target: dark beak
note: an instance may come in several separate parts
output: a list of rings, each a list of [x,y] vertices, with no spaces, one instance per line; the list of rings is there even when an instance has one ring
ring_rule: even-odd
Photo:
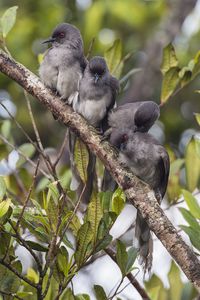
[[[97,73],[94,75],[94,79],[95,85],[99,79],[99,75]]]
[[[57,39],[53,38],[50,38],[42,42],[42,44],[48,43],[52,43]]]

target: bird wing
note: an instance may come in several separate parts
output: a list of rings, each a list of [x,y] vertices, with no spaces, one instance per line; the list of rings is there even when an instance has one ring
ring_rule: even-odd
[[[169,156],[166,150],[161,146],[160,147],[159,151],[160,153],[160,157],[158,165],[158,167],[160,175],[160,185],[159,189],[163,199],[164,196],[167,188],[169,173],[170,167],[170,163]]]

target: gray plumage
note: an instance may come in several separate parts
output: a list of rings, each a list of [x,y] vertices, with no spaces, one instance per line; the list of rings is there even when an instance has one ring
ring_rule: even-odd
[[[150,187],[154,190],[157,200],[160,202],[164,195],[166,190],[168,180],[169,168],[169,160],[168,155],[164,148],[150,135],[146,133],[158,118],[161,113],[157,104],[151,101],[147,101],[145,102],[140,102],[128,103],[113,110],[110,114],[108,119],[108,123],[110,127],[109,134],[110,143],[120,150],[119,159],[125,166],[130,168],[134,174],[150,185]],[[135,235],[138,242],[138,246],[141,259],[145,271],[150,270],[152,262],[152,258],[153,244],[149,227],[138,211],[136,219]],[[105,169],[102,189],[114,191],[117,185],[107,170]]]
[[[82,78],[80,82],[79,91],[79,95],[76,100],[73,104],[74,110],[81,114],[89,123],[97,128],[102,127],[104,128],[107,118],[108,112],[114,107],[115,103],[116,95],[119,88],[119,84],[117,79],[112,76],[109,72],[105,59],[97,56],[92,58],[89,62],[86,67]]]
[[[169,170],[170,164],[168,155],[164,147],[159,144],[157,140],[147,133],[143,133],[137,132],[133,133],[130,131],[125,132],[119,132],[119,139],[121,139],[119,158],[120,162],[127,167],[129,167],[134,174],[148,184],[154,192],[158,202],[160,204],[161,201],[165,194],[168,182]],[[140,258],[141,258],[141,263],[143,264],[145,272],[151,269],[152,262],[152,258],[153,244],[152,239],[149,227],[138,211],[136,219],[135,235],[138,241]]]
[[[50,39],[43,42],[46,43],[51,43],[51,47],[47,51],[44,56],[44,58],[39,68],[39,75],[44,84],[48,87],[55,91],[60,95],[62,99],[67,100],[69,96],[78,90],[78,85],[83,73],[84,69],[86,65],[86,60],[83,53],[83,43],[81,35],[79,30],[74,26],[70,24],[66,23],[62,23],[57,26],[54,30]]]
[[[107,118],[109,110],[115,105],[116,96],[119,86],[117,79],[110,75],[109,71],[104,58],[96,56],[92,58],[87,65],[82,78],[80,82],[79,90],[79,94],[77,93],[72,102],[72,105],[75,111],[79,113],[92,125],[102,131],[104,131],[107,125]],[[89,153],[89,162],[87,172],[88,173],[86,186],[85,187],[77,173],[76,168],[73,168],[73,176],[71,184],[71,187],[78,191],[78,195],[79,197],[84,187],[85,189],[82,195],[82,200],[84,203],[88,203],[92,194],[93,186],[96,177],[95,174],[95,168],[96,158],[88,149]],[[71,151],[71,164],[73,164],[74,158],[73,160],[74,146],[75,142],[71,144],[70,153]],[[74,138],[71,134],[72,141]]]
[[[155,102],[151,101],[144,101],[142,102],[137,102],[129,103],[119,106],[111,111],[108,117],[108,126],[109,128],[105,134],[105,135],[109,136],[109,142],[119,150],[120,145],[121,141],[119,139],[119,130],[122,135],[124,130],[125,134],[128,129],[132,132],[147,132],[152,126],[159,117],[160,115],[160,111],[159,107]],[[102,190],[104,191],[108,190],[113,191],[116,189],[117,185],[107,170],[105,168],[102,186]]]

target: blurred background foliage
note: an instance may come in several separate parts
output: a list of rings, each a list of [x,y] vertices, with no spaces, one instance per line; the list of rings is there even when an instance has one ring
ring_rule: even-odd
[[[1,0],[0,7],[0,14],[2,15],[6,8],[15,5],[19,5],[16,24],[8,36],[7,41],[7,45],[14,57],[37,74],[38,70],[38,54],[44,52],[45,48],[42,46],[41,41],[50,35],[54,27],[61,22],[70,22],[77,26],[81,31],[85,45],[85,53],[87,53],[91,40],[95,37],[95,41],[91,55],[102,55],[107,48],[111,45],[116,38],[120,38],[123,46],[123,56],[131,52],[134,53],[127,62],[123,71],[123,75],[134,68],[140,67],[143,61],[148,60],[145,50],[149,44],[154,43],[155,36],[159,33],[161,40],[165,39],[165,33],[162,28],[172,11],[176,9],[172,1],[160,0],[153,1],[133,0],[100,0],[96,1],[88,0],[47,0],[40,1],[12,0]],[[192,128],[196,128],[193,112],[197,112],[199,104],[199,95],[194,92],[199,86],[199,77],[194,82],[187,87],[161,109],[161,120],[165,125],[166,142],[171,144],[177,149],[182,134],[185,129]],[[183,65],[187,64],[199,49],[199,39],[200,31],[195,29],[199,25],[194,23],[194,18],[191,20],[186,17],[186,20],[173,41],[175,45],[178,57]],[[62,138],[64,130],[60,124],[55,122],[49,112],[43,109],[38,103],[33,101],[34,111],[37,116],[37,120],[43,140],[47,146],[56,146]],[[32,131],[28,117],[22,89],[13,82],[4,76],[0,76],[0,83],[1,91],[6,90],[17,107],[17,118],[28,130],[31,135]],[[161,74],[157,68],[157,78],[156,83],[150,81],[144,86],[139,85],[135,87],[136,92],[132,94],[128,93],[128,98],[124,94],[119,96],[119,101],[129,100],[129,102],[138,95],[137,100],[147,100],[152,99],[160,103]],[[137,79],[140,75],[136,73],[127,87],[128,90],[132,82],[135,86]],[[140,98],[140,90],[148,90],[148,84],[152,90],[143,97],[142,92]],[[23,141],[23,138],[18,131],[17,135],[19,143]],[[190,11],[192,11],[195,1],[190,1]],[[182,10],[178,14],[185,14]],[[180,1],[175,1],[177,6]],[[48,123],[48,134],[46,130]],[[196,23],[200,22],[197,18]]]

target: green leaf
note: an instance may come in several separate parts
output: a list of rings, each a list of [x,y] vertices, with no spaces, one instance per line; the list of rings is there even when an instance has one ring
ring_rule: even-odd
[[[66,278],[68,275],[70,266],[69,261],[69,255],[67,250],[64,246],[60,246],[62,247],[59,250],[59,252],[57,256],[57,260],[59,269],[59,271],[63,272]]]
[[[200,51],[198,51],[194,58],[192,62],[193,66],[192,71],[192,79],[193,79],[199,74],[200,70]]]
[[[32,297],[33,293],[31,292],[27,292],[19,291],[18,293],[17,291],[17,296],[23,299],[26,299],[24,298],[29,297],[29,299],[31,295]]]
[[[200,113],[195,113],[195,117],[198,124],[200,127]]]
[[[1,244],[0,251],[0,257],[2,258],[8,251],[10,243],[11,237],[11,235],[9,233],[1,232],[0,237],[0,246]]]
[[[180,271],[179,269],[173,261],[172,261],[170,270],[168,274],[168,277],[170,285],[170,291],[169,289],[170,299],[172,299],[181,300],[182,290],[184,285],[183,284],[180,277]]]
[[[40,244],[36,242],[30,240],[26,240],[26,244],[31,247],[31,249],[42,252],[47,252],[48,250],[48,248],[43,245]]]
[[[163,50],[163,55],[161,67],[161,70],[163,74],[164,76],[170,69],[178,66],[178,61],[176,55],[175,50],[172,44],[170,42]]]
[[[9,199],[5,200],[1,202],[0,203],[0,218],[2,218],[7,212],[11,203],[11,201],[12,200]]]
[[[89,222],[87,222],[83,224],[79,230],[77,236],[77,246],[76,251],[74,256],[78,267],[79,268],[84,262],[88,257],[91,252],[91,244],[93,236],[93,231],[92,233],[91,227]]]
[[[100,192],[99,195],[102,208],[104,213],[110,211],[111,204],[112,198],[113,193],[111,191],[108,191],[104,192]]]
[[[115,71],[119,67],[121,60],[122,49],[122,45],[120,39],[116,39],[113,44],[109,49],[105,51],[104,56],[108,66],[108,68],[111,74],[114,75]]]
[[[188,235],[193,246],[199,250],[200,252],[200,239],[199,230],[194,229],[196,228],[189,227],[182,225],[178,226]]]
[[[65,300],[75,300],[75,298],[71,289],[69,287],[64,294],[62,298],[63,300],[67,299]]]
[[[81,224],[79,219],[77,215],[75,214],[74,214],[70,222],[69,227],[72,231],[75,237],[76,235],[77,237],[78,232],[81,227]]]
[[[9,120],[5,120],[2,125],[1,128],[2,135],[6,138],[9,138],[10,133],[11,129],[11,121]]]
[[[128,256],[126,268],[126,273],[127,275],[130,271],[131,273],[132,268],[137,256],[138,252],[138,250],[136,248],[132,247],[128,250],[127,255],[128,253]]]
[[[75,296],[75,300],[90,300],[90,299],[89,295],[85,294],[79,294]]]
[[[126,251],[126,246],[119,240],[117,240],[117,250],[116,257],[117,263],[121,271],[123,278],[126,274],[126,268],[128,260],[128,255]]]
[[[27,278],[36,284],[39,282],[39,277],[37,273],[36,273],[34,269],[30,268],[28,268],[27,273]]]
[[[6,185],[3,177],[1,175],[0,178],[0,201],[3,199],[6,192]]]
[[[98,252],[105,249],[109,244],[110,246],[111,241],[112,243],[112,238],[113,238],[110,234],[106,234],[108,235],[104,236],[104,238],[99,242],[98,243],[95,250],[96,250],[95,252],[97,253]]]
[[[188,191],[186,190],[182,190],[182,193],[189,209],[190,209],[191,214],[196,218],[200,219],[200,207],[197,201],[193,195]]]
[[[87,147],[81,140],[77,138],[76,140],[74,154],[75,163],[79,173],[81,179],[85,184],[87,180],[87,169],[89,160],[89,156],[88,152]]]
[[[180,211],[184,218],[190,226],[194,228],[200,232],[200,226],[196,219],[194,217],[189,211],[184,208],[179,208]]]
[[[177,86],[180,81],[179,74],[180,69],[177,67],[171,67],[164,75],[162,84],[161,95],[161,103],[165,103],[173,93],[175,90]]]
[[[192,137],[186,148],[185,157],[186,176],[188,190],[192,192],[198,185],[198,184],[200,177],[200,158],[197,152],[196,141],[197,140],[193,137]]]
[[[94,285],[94,289],[96,298],[98,300],[106,300],[108,299],[104,290],[102,286],[98,285]]]
[[[7,35],[14,25],[15,23],[16,18],[16,14],[18,6],[14,6],[12,7],[11,7],[5,11],[5,12],[1,18],[1,26],[2,30],[3,38],[6,38]]]
[[[125,205],[126,199],[125,195],[122,189],[118,187],[114,193],[112,197],[112,211],[113,211],[118,215],[120,214],[123,209]]]
[[[159,277],[157,277],[154,273],[153,275],[149,281],[145,283],[146,290],[150,298],[150,299],[155,300],[168,300],[168,294],[166,289],[165,289],[163,284]],[[174,298],[173,300],[175,300]]]
[[[19,152],[19,156],[21,152],[25,157],[31,158],[34,155],[35,151],[35,149],[33,145],[29,143],[26,143],[22,145],[18,148]],[[18,159],[17,166],[18,168],[25,163],[26,159],[24,157],[20,156],[19,161]]]
[[[90,202],[88,206],[86,218],[86,221],[89,221],[90,223],[93,234],[93,240],[95,246],[97,239],[97,237],[98,229],[100,221],[103,215],[103,213],[98,195],[94,194],[92,195],[92,199]]]

